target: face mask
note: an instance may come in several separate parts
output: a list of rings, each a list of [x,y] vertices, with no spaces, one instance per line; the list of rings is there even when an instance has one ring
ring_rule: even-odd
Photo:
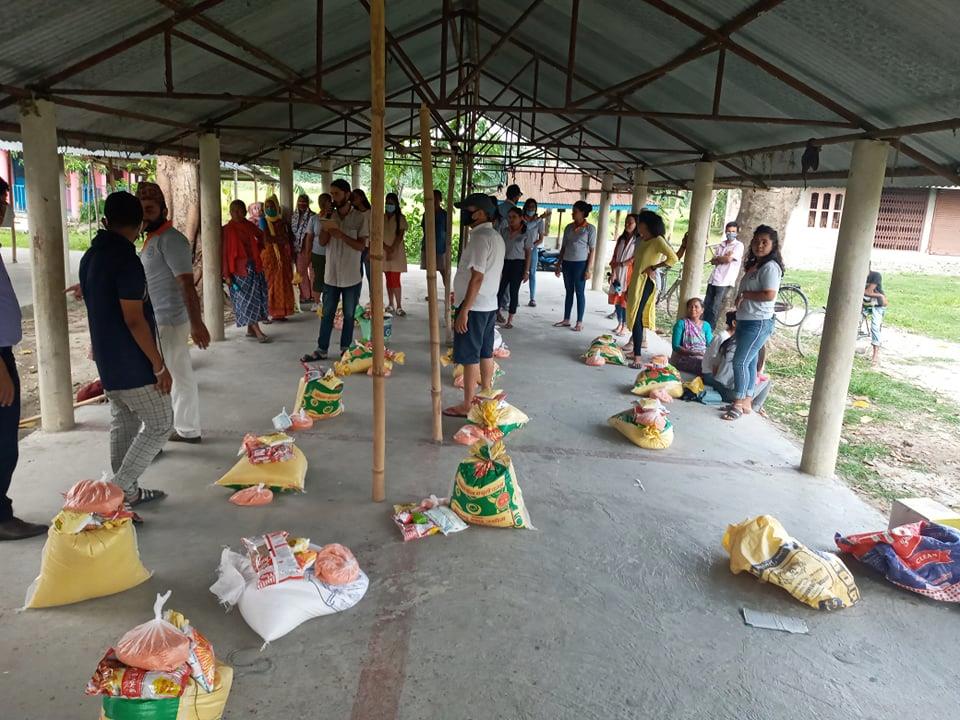
[[[267,217],[274,218],[278,216],[278,211],[272,208],[269,208],[265,210],[265,214]]]
[[[473,223],[473,215],[474,211],[467,209],[461,209],[461,226],[471,226]]]
[[[526,216],[529,217],[535,217],[536,215],[536,211],[534,210],[527,210],[526,212]]]
[[[728,231],[727,233],[726,231],[726,238],[729,242],[730,241],[736,240],[738,235],[737,232],[732,232]]]
[[[385,205],[385,211],[388,213],[392,213],[396,211],[396,205],[392,204],[389,204]]]
[[[166,221],[163,217],[161,217],[153,221],[144,223],[144,229],[148,232],[153,232],[159,229]]]

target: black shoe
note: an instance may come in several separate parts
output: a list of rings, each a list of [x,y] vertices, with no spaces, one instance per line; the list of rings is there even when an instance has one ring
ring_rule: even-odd
[[[0,522],[0,541],[11,541],[24,539],[41,535],[46,533],[48,529],[48,525],[27,522],[15,517],[4,522]]]
[[[167,439],[171,442],[178,442],[190,444],[198,444],[202,442],[202,438],[200,436],[194,437],[186,437],[182,436],[176,431]]]

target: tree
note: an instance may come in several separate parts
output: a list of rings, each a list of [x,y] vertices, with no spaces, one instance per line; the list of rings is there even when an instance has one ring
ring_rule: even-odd
[[[194,277],[199,293],[202,285],[202,251],[199,240],[200,214],[199,161],[162,155],[157,155],[156,180],[163,192],[168,211],[168,217],[173,223],[174,227],[182,233],[190,243],[193,255]]]
[[[748,242],[755,228],[761,224],[769,225],[778,231],[782,248],[785,239],[787,224],[791,213],[800,198],[801,188],[784,187],[765,190],[755,189],[746,189],[742,191],[741,202],[737,220],[744,242]]]

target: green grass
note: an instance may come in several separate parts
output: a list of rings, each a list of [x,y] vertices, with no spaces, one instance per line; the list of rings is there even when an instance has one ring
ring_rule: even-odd
[[[884,323],[926,336],[960,343],[960,278],[953,276],[929,275],[910,273],[899,274],[885,273],[883,277],[883,287],[890,303],[885,315]],[[824,271],[788,270],[783,281],[798,283],[809,298],[811,309],[826,305],[831,273]]]
[[[70,250],[84,251],[89,248],[90,241],[86,226],[81,227],[83,228],[70,227],[69,232]],[[17,236],[17,248],[30,248],[30,234],[18,231]],[[10,247],[11,243],[11,231],[8,229],[0,229],[0,246],[6,247]]]

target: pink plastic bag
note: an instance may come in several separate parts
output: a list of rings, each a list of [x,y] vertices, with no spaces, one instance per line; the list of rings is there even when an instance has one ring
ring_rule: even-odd
[[[229,501],[236,505],[249,507],[266,505],[272,502],[273,498],[273,492],[262,483],[256,486],[252,486],[239,490],[229,497]]]
[[[190,653],[190,638],[173,625],[162,618],[164,603],[170,598],[171,590],[163,595],[157,595],[154,607],[155,619],[137,626],[126,633],[118,642],[115,649],[117,658],[126,665],[145,670],[152,670],[168,672],[175,670],[186,662]]]
[[[107,480],[105,475],[99,480],[81,480],[74,484],[64,495],[64,510],[80,513],[90,513],[109,516],[123,509],[124,499],[123,490],[117,485]]]
[[[647,397],[655,399],[663,403],[668,403],[672,402],[674,398],[666,391],[662,388],[658,388],[651,391],[647,394]]]
[[[351,551],[343,545],[333,543],[323,547],[317,555],[314,567],[314,574],[320,580],[330,585],[342,585],[355,581],[359,575],[359,565]]]
[[[606,359],[602,355],[598,354],[588,354],[585,359],[586,365],[596,367],[603,367],[606,363]]]

